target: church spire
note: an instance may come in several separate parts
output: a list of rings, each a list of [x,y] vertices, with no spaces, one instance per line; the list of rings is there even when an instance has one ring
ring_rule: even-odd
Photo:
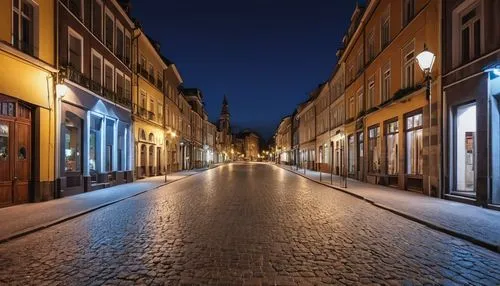
[[[221,118],[226,115],[230,116],[228,102],[226,95],[224,95],[223,101],[222,103]]]

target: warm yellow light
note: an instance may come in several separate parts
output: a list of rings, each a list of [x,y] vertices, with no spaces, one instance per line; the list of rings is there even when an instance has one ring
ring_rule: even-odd
[[[60,98],[64,97],[66,94],[68,90],[68,87],[64,84],[56,84],[56,95]]]

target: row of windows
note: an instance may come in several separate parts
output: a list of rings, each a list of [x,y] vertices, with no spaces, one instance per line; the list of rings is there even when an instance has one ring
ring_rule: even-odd
[[[103,3],[102,0],[66,0],[62,3],[81,21],[92,33],[98,39],[113,53],[129,67],[131,63],[131,34],[129,30],[125,29],[123,25]],[[84,17],[85,12],[90,13],[90,17]]]
[[[90,77],[92,81],[90,86],[94,91],[96,87],[104,87],[107,91],[111,91],[122,97],[129,99],[131,98],[131,82],[130,77],[126,76],[123,72],[116,68],[99,53],[95,50],[91,48],[91,66]],[[84,73],[84,64],[85,60],[83,54],[83,37],[70,28],[68,30],[68,64],[70,68],[79,72]]]

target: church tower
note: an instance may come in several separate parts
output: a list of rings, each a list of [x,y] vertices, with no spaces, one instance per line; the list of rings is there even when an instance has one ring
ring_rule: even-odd
[[[218,126],[219,131],[221,131],[225,134],[229,134],[231,133],[230,122],[230,116],[228,103],[226,95],[224,95],[221,112],[219,119]]]

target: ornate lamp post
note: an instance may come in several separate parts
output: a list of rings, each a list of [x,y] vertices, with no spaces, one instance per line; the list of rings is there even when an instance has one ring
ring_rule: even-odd
[[[431,193],[431,165],[430,161],[431,141],[432,108],[431,79],[432,81],[431,74],[432,69],[436,56],[432,52],[428,51],[424,44],[424,50],[416,56],[417,61],[419,66],[425,75],[426,87],[426,97],[428,101],[429,107],[429,116],[428,139],[428,184],[429,196]]]

